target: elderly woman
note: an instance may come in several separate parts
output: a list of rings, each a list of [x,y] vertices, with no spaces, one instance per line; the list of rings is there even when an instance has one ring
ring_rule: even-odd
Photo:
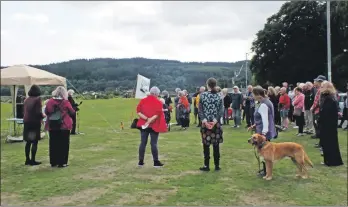
[[[162,93],[163,99],[165,100],[165,104],[169,107],[172,103],[172,100],[170,96],[169,95],[168,91],[163,91]]]
[[[219,146],[223,141],[223,134],[221,125],[219,121],[223,115],[223,109],[224,107],[221,98],[216,89],[217,83],[216,79],[210,77],[207,81],[208,92],[203,92],[205,93],[200,94],[199,105],[199,116],[202,121],[201,128],[201,134],[203,147],[204,157],[204,166],[199,169],[202,171],[210,171],[209,165],[210,163],[210,145],[213,145],[213,152],[215,168],[216,171],[220,170],[220,153]]]
[[[150,135],[151,139],[150,143],[151,145],[151,149],[155,168],[162,167],[163,165],[158,158],[158,147],[157,145],[158,141],[159,133],[167,132],[167,128],[165,119],[163,111],[163,106],[162,102],[158,98],[160,92],[159,88],[154,86],[150,90],[150,95],[142,99],[139,103],[136,110],[139,117],[139,119],[136,126],[140,129],[141,141],[139,148],[139,161],[138,166],[143,168],[144,164],[145,151],[149,135]]]
[[[30,89],[28,93],[29,97],[24,101],[24,114],[23,121],[24,123],[23,138],[26,142],[25,149],[25,154],[26,158],[25,165],[40,165],[42,162],[37,162],[35,158],[37,152],[38,142],[41,137],[40,136],[41,123],[45,115],[42,112],[42,102],[40,97],[41,93],[40,89],[37,85],[33,85]],[[31,150],[31,159],[30,156],[30,148]]]
[[[337,124],[338,126],[338,111],[339,113],[338,105],[336,97],[336,91],[332,83],[327,81],[324,81],[321,86],[320,95],[320,102],[319,127],[320,131],[319,136],[320,140],[320,144],[322,147],[324,159],[323,165],[330,166],[338,166],[343,165],[343,162],[341,156],[338,139]]]
[[[274,108],[274,122],[279,125],[280,125],[281,121],[280,120],[280,115],[278,107],[279,103],[279,99],[276,91],[275,88],[274,88],[270,86],[269,88],[268,86],[267,96],[268,94],[269,99],[272,103]]]
[[[68,89],[68,100],[70,103],[72,107],[75,111],[76,112],[80,109],[78,109],[78,104],[76,104],[73,98],[74,90],[70,89],[69,91]],[[76,135],[76,114],[75,112],[71,117],[73,122],[72,129],[70,134],[72,135]]]
[[[180,122],[182,129],[186,130],[187,127],[189,127],[190,118],[189,120],[190,112],[190,104],[187,97],[185,92],[184,91],[180,91],[179,94],[179,99],[178,103],[177,108],[179,115]]]
[[[71,116],[75,115],[75,111],[72,107],[68,100],[68,95],[67,91],[64,87],[60,86],[52,93],[53,97],[47,103],[45,110],[47,117],[46,127],[49,132],[49,145],[50,163],[52,167],[58,166],[60,168],[68,166],[68,162],[70,139],[70,131],[72,127],[73,122]]]
[[[294,91],[295,91],[295,96],[293,100],[293,102],[294,110],[293,115],[296,121],[296,125],[298,126],[298,132],[297,136],[303,136],[304,134],[304,127],[305,123],[304,116],[304,109],[305,97],[303,93],[302,94],[302,90],[300,87],[296,87]]]
[[[258,87],[253,88],[253,95],[255,99],[260,104],[256,106],[254,114],[254,118],[255,124],[249,128],[249,130],[254,129],[256,133],[264,135],[268,141],[270,141],[277,136],[277,134],[274,122],[274,108],[272,103],[266,95],[265,91],[262,87],[256,86]],[[263,166],[263,168],[259,173],[260,176],[265,176],[266,174],[266,169],[265,162],[262,162]]]

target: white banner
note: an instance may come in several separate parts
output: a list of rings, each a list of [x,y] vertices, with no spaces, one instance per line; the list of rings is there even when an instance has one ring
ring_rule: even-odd
[[[135,94],[135,98],[140,99],[145,98],[150,89],[150,79],[147,78],[143,76],[138,74],[137,77],[137,84]]]

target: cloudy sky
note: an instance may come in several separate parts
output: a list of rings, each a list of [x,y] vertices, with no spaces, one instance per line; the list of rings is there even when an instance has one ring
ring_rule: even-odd
[[[15,64],[45,64],[64,61],[79,58],[109,57],[114,58],[140,57],[164,59],[172,59],[184,61],[226,61],[230,62],[245,59],[245,53],[250,51],[251,44],[257,31],[262,29],[267,17],[277,12],[284,2],[274,1],[263,2],[249,1],[227,2],[134,2],[21,2],[17,1],[9,2],[1,2],[1,66],[7,66]]]

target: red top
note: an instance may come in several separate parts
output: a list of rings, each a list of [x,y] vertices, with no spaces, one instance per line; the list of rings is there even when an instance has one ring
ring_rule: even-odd
[[[63,121],[61,128],[63,130],[71,130],[73,122],[72,119],[69,114],[74,114],[75,112],[70,103],[68,100],[58,99],[52,98],[46,103],[45,113],[47,116],[48,118],[54,112],[54,108],[55,106],[60,104],[61,113]],[[49,121],[46,121],[46,129],[49,130]]]
[[[305,98],[303,93],[299,93],[299,95],[295,96],[293,102],[294,108],[299,109],[304,112],[304,100]]]
[[[314,114],[318,114],[320,111],[319,103],[320,101],[320,87],[317,91],[313,104],[311,108],[313,110]]]
[[[141,113],[145,115],[146,117],[150,118],[155,115],[159,116],[158,117],[154,122],[149,124],[148,128],[151,128],[156,132],[160,133],[167,132],[167,127],[163,111],[162,110],[163,105],[161,101],[156,98],[155,96],[149,95],[140,101],[136,109],[137,113]],[[146,120],[139,118],[138,122],[137,123],[137,127],[140,127],[146,123]]]
[[[280,96],[279,103],[283,105],[281,109],[290,109],[290,103],[291,101],[289,96],[287,95],[289,94],[284,94]]]

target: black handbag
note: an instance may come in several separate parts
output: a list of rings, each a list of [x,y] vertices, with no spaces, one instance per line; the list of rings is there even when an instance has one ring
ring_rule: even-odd
[[[135,118],[132,123],[131,126],[132,129],[137,129],[137,126],[138,120],[139,119]]]

